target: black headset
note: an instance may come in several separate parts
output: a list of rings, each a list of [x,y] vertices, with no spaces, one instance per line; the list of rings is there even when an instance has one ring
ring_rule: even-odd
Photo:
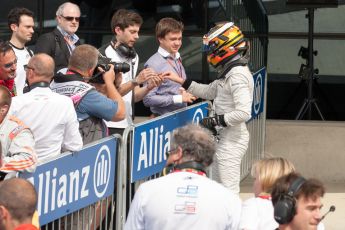
[[[163,175],[166,175],[172,172],[176,169],[180,170],[185,169],[194,169],[194,170],[202,172],[206,174],[207,176],[206,168],[203,164],[195,161],[187,161],[189,162],[184,162],[180,164],[174,165],[175,164],[171,164],[167,166],[163,169]]]
[[[277,202],[274,206],[274,219],[280,224],[286,224],[288,223],[292,220],[296,213],[296,200],[294,196],[299,190],[306,181],[306,179],[302,177],[298,177],[297,179],[293,181],[291,185],[290,185],[286,194],[281,194]]]
[[[35,82],[37,83],[34,83],[31,85],[30,86],[27,82],[27,86],[24,87],[23,92],[24,93],[30,92],[31,90],[35,88],[40,87],[46,88],[50,86],[50,83],[48,82]]]
[[[117,52],[122,56],[129,59],[133,59],[135,58],[137,54],[134,48],[135,47],[129,47],[127,44],[121,43],[116,47],[114,48],[116,52]]]

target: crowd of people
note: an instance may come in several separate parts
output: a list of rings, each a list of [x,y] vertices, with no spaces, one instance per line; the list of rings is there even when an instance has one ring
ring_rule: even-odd
[[[123,9],[116,11],[110,21],[113,39],[98,49],[88,44],[82,44],[77,34],[81,13],[78,5],[66,1],[56,11],[57,27],[51,32],[40,35],[33,51],[25,46],[32,38],[34,31],[34,14],[26,8],[13,8],[8,15],[8,25],[13,34],[8,41],[0,41],[0,140],[1,144],[0,181],[0,227],[5,230],[20,229],[38,229],[31,223],[38,197],[34,189],[26,180],[14,178],[18,172],[33,172],[38,163],[53,159],[65,151],[80,151],[84,145],[112,134],[123,134],[124,129],[133,124],[135,102],[142,101],[151,110],[153,118],[183,107],[199,98],[213,100],[213,109],[209,116],[201,120],[200,125],[190,124],[173,131],[165,176],[142,184],[136,192],[129,211],[125,229],[241,229],[245,230],[276,229],[284,230],[295,229],[323,229],[320,212],[321,202],[325,189],[322,183],[314,179],[306,179],[297,173],[291,162],[282,158],[263,159],[253,164],[252,173],[254,179],[254,197],[242,203],[239,197],[241,160],[248,149],[249,135],[245,122],[250,119],[253,96],[253,77],[248,67],[250,44],[238,27],[231,22],[218,23],[203,38],[203,50],[207,56],[208,63],[218,71],[217,79],[207,85],[189,80],[179,52],[182,44],[183,23],[172,18],[162,18],[156,25],[156,35],[158,50],[145,63],[143,70],[138,71],[139,57],[134,48],[143,20],[138,13]],[[19,208],[13,205],[12,199],[20,200],[21,204]],[[104,65],[99,64],[100,60],[110,61]],[[211,172],[212,178],[208,178],[207,171]],[[26,189],[24,193],[20,190],[19,186]],[[110,63],[121,63],[120,67]],[[16,209],[23,209],[22,214]]]

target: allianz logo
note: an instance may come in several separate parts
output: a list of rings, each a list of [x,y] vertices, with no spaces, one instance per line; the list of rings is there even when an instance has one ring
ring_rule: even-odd
[[[38,193],[38,202],[37,206],[39,215],[49,213],[65,206],[75,205],[76,203],[84,199],[99,198],[103,198],[103,196],[107,191],[109,185],[111,168],[111,160],[110,151],[107,145],[103,145],[98,151],[97,156],[93,164],[79,166],[79,168],[75,169],[66,168],[66,166],[56,167],[50,170],[48,170],[28,179],[35,185]],[[83,157],[87,157],[84,154]]]
[[[137,167],[136,169],[138,172],[142,170],[156,165],[161,163],[167,159],[164,153],[170,150],[170,144],[173,130],[169,130],[165,129],[165,125],[163,124],[158,126],[151,128],[140,133],[140,137],[139,141],[140,143]],[[197,108],[194,113],[191,121],[194,123],[199,123],[204,117],[204,113],[201,108]]]
[[[259,114],[258,113],[260,109],[262,97],[262,89],[263,81],[262,76],[260,73],[257,77],[256,82],[255,80],[254,92],[253,105],[255,114]]]

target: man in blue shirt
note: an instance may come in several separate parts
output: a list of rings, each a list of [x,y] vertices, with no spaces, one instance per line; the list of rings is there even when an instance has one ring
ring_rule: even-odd
[[[176,75],[185,80],[186,76],[185,70],[182,64],[180,53],[178,52],[182,44],[182,32],[184,27],[181,21],[179,22],[172,18],[163,18],[156,24],[156,37],[159,43],[158,51],[152,56],[149,59],[145,64],[145,66],[153,69],[158,73],[170,72],[175,75]],[[183,90],[180,90],[181,86],[177,83],[170,80],[166,79],[161,85],[153,89],[144,97],[143,102],[145,106],[150,107],[152,113],[157,116],[185,107],[197,98]]]
[[[97,65],[99,53],[97,49],[90,45],[82,45],[75,48],[69,60],[68,70],[66,74],[59,74],[53,78],[55,79],[51,84],[51,89],[56,92],[70,97],[74,103],[80,125],[80,131],[82,135],[84,144],[88,143],[106,136],[108,132],[107,128],[103,121],[119,121],[125,118],[125,107],[124,102],[114,85],[115,77],[114,66],[110,65],[111,66],[109,70],[103,73],[105,95],[99,92],[91,85],[87,83],[92,77],[94,71]]]

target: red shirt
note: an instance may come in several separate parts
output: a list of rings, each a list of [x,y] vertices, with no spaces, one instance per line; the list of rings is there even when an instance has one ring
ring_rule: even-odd
[[[11,79],[7,80],[0,80],[0,85],[2,85],[9,89],[11,93],[12,96],[15,96],[15,93],[13,89],[14,89],[14,79]]]
[[[39,230],[37,227],[31,224],[23,224],[14,229],[15,230]]]

